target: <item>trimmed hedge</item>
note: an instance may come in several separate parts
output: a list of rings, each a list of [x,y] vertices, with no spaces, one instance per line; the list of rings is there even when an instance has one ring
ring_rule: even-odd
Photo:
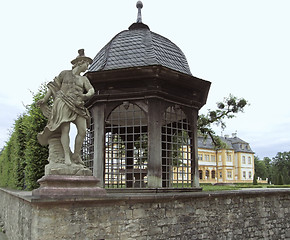
[[[14,124],[14,128],[8,141],[1,152],[0,159],[0,186],[14,189],[27,190],[31,190],[38,187],[37,180],[44,175],[44,167],[47,163],[48,153],[48,147],[44,147],[39,144],[37,140],[37,134],[42,131],[48,121],[42,114],[40,109],[36,106],[36,102],[44,96],[46,91],[45,85],[42,85],[38,93],[33,96],[33,103],[27,107],[27,112],[17,118]]]

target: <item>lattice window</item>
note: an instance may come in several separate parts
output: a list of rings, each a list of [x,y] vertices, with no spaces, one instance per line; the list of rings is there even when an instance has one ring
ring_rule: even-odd
[[[192,151],[191,147],[192,137],[192,133],[188,122],[184,113],[179,106],[171,106],[173,107],[168,107],[163,116],[162,137],[162,169],[163,187],[172,187],[176,188],[185,187],[192,187],[192,178],[193,170],[191,169],[193,165],[192,162]]]
[[[89,127],[87,129],[86,135],[84,140],[81,152],[82,158],[83,161],[88,168],[92,171],[93,171],[94,150],[94,125],[93,120],[91,117],[91,122]]]
[[[106,120],[105,131],[106,132],[105,139],[105,186],[108,188],[139,188],[146,187],[147,183],[147,159],[148,155],[147,120],[145,113],[135,104],[124,102],[124,104],[120,105],[114,109]]]

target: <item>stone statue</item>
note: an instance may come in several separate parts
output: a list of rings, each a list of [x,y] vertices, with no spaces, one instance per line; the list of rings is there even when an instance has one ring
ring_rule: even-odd
[[[80,74],[88,69],[88,65],[92,63],[92,59],[84,55],[84,49],[78,51],[79,55],[75,59],[70,62],[73,64],[72,70],[63,70],[53,81],[48,83],[48,90],[43,99],[39,100],[37,104],[41,109],[43,113],[48,119],[47,125],[42,132],[38,134],[38,140],[41,145],[49,145],[49,163],[45,169],[45,175],[92,175],[91,171],[85,167],[80,155],[81,148],[86,134],[86,129],[90,123],[90,115],[88,111],[84,106],[84,101],[93,96],[95,92],[93,87],[86,76],[81,76]],[[69,145],[70,141],[69,135],[70,127],[70,123],[75,123],[77,130],[77,134],[75,140],[74,152],[72,152]],[[52,107],[48,107],[47,103],[50,97],[54,98]]]

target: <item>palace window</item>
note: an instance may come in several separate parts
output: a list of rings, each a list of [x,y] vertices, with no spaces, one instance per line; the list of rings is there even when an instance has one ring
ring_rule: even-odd
[[[211,155],[211,162],[215,162],[216,160],[215,156],[213,155]]]
[[[201,161],[202,161],[202,154],[198,154],[198,160]]]
[[[209,179],[209,171],[207,169],[206,171],[205,175],[206,173],[206,178]]]
[[[249,175],[249,179],[253,178],[252,177],[252,174],[250,170]]]
[[[203,179],[203,174],[202,170],[199,170],[199,179]]]
[[[232,171],[227,171],[227,178],[232,178]]]
[[[205,161],[209,161],[209,155],[205,155]]]
[[[211,173],[211,178],[214,179],[215,179],[215,170],[212,170]]]
[[[248,157],[248,164],[251,164],[251,157]]]
[[[181,170],[177,173],[179,174],[179,179],[183,179],[183,177],[186,181],[187,179],[187,175],[185,170]]]
[[[232,155],[227,155],[227,162],[231,162],[232,161],[231,156]]]
[[[246,171],[243,171],[243,178],[246,179]]]
[[[246,164],[245,156],[242,156],[242,164]]]

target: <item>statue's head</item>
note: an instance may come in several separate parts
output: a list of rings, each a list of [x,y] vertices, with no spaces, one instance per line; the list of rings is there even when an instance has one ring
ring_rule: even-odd
[[[70,62],[73,64],[73,68],[82,64],[85,62],[88,63],[87,65],[91,64],[93,60],[90,58],[86,56],[85,57],[84,50],[85,49],[79,49],[78,52],[79,55],[74,59]]]

